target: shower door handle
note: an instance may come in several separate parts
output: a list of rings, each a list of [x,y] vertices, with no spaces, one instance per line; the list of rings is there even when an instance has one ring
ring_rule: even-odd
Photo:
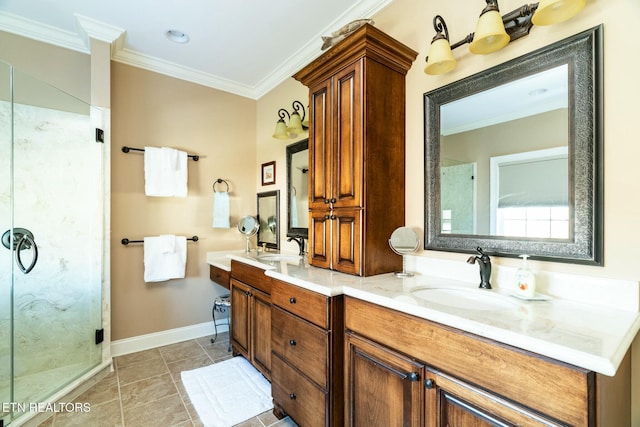
[[[30,273],[36,265],[38,257],[38,251],[37,246],[33,238],[30,234],[24,233],[16,245],[15,254],[15,260],[18,267],[24,274]],[[23,263],[20,255],[23,247],[27,249],[31,248],[33,251],[33,257],[31,263],[28,267],[25,267]]]
[[[19,269],[25,274],[31,272],[37,262],[38,256],[38,249],[33,235],[29,230],[22,228],[14,228],[6,231],[2,236],[2,243],[6,248],[14,251],[15,261]],[[25,267],[22,261],[21,252],[24,249],[33,249],[33,257],[31,263],[28,267]]]

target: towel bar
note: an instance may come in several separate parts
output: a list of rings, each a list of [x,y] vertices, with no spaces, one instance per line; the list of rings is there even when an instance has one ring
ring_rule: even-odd
[[[142,243],[145,241],[143,240],[130,240],[127,238],[123,238],[121,241],[122,245],[127,245],[130,243]],[[194,236],[191,238],[187,238],[186,240],[197,242],[199,240],[198,236]]]
[[[130,151],[138,151],[142,152],[146,151],[144,149],[136,148],[125,146],[123,146],[121,150],[122,152],[127,153]],[[188,155],[188,157],[194,159],[192,160],[197,161],[199,160],[199,156],[197,155]]]

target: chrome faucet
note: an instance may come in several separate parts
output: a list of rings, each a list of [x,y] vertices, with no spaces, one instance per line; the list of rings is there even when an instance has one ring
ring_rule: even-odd
[[[491,261],[489,256],[483,252],[482,247],[476,247],[476,252],[481,256],[472,256],[467,259],[467,263],[471,264],[478,263],[480,271],[480,277],[481,281],[479,287],[485,289],[492,289],[490,282],[491,274]]]
[[[305,242],[303,237],[291,237],[286,240],[289,242],[294,241],[298,244],[299,248],[299,255],[304,257],[305,253]]]

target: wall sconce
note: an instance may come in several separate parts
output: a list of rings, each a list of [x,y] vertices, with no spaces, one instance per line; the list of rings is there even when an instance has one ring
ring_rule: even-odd
[[[486,6],[481,13],[476,27],[476,31],[458,42],[450,46],[448,31],[444,20],[439,14],[434,17],[433,23],[436,34],[432,40],[429,55],[426,59],[425,73],[432,75],[444,74],[454,69],[457,63],[452,54],[452,50],[468,43],[470,52],[476,54],[487,54],[497,51],[518,38],[528,35],[533,25],[551,25],[565,21],[579,13],[586,4],[586,0],[541,0],[540,2],[522,6],[503,16],[500,15],[497,0],[486,0]]]
[[[286,109],[280,109],[278,112],[279,119],[276,125],[276,127],[272,138],[281,139],[287,139],[294,138],[308,129],[309,125],[308,120],[305,120],[306,116],[306,112],[302,103],[296,100],[292,102],[293,111],[290,115]],[[288,126],[285,121],[286,116],[289,121]],[[302,118],[300,115],[300,110],[302,110]]]

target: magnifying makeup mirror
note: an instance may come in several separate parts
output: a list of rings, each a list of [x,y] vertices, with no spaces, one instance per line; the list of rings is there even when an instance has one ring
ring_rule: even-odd
[[[259,226],[258,220],[252,216],[244,216],[239,220],[237,227],[240,233],[244,235],[246,239],[246,252],[249,253],[250,251],[250,246],[249,242],[251,237],[255,235],[258,232]]]
[[[400,227],[393,231],[389,240],[389,245],[396,254],[403,256],[403,272],[393,272],[396,277],[411,277],[415,274],[406,271],[405,259],[404,255],[415,253],[419,247],[419,236],[414,230],[408,227]]]

